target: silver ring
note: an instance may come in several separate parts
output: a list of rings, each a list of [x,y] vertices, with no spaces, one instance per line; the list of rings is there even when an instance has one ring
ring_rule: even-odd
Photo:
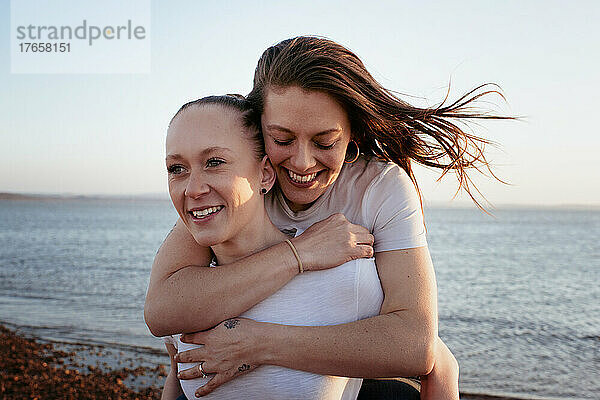
[[[207,376],[203,370],[202,364],[204,363],[202,362],[200,362],[197,367],[198,367],[198,371],[201,375],[202,378],[206,378]]]

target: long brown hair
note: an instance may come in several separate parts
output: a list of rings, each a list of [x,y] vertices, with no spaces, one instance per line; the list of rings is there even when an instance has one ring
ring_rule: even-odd
[[[322,91],[334,97],[344,108],[350,120],[352,137],[358,143],[361,154],[396,163],[405,170],[421,195],[411,165],[412,160],[425,166],[441,169],[443,177],[449,170],[456,173],[459,185],[458,190],[464,189],[476,204],[481,207],[474,195],[473,190],[480,194],[466,171],[471,168],[478,170],[485,169],[495,177],[484,154],[484,147],[491,141],[466,132],[455,123],[476,119],[513,119],[513,117],[495,115],[473,108],[472,103],[481,97],[494,93],[503,97],[495,84],[482,85],[467,93],[449,105],[445,105],[446,99],[436,108],[421,108],[413,106],[398,98],[374,79],[357,56],[346,48],[328,39],[309,36],[301,36],[285,40],[265,50],[258,62],[254,77],[254,86],[247,99],[251,104],[259,127],[267,90],[271,87],[299,86],[304,89]]]

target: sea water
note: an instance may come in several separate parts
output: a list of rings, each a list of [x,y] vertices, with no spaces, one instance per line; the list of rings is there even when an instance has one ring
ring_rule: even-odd
[[[436,270],[439,296],[440,334],[460,363],[461,391],[473,393],[513,395],[527,398],[594,399],[600,391],[600,210],[500,208],[491,217],[475,209],[445,208],[426,208],[429,247]],[[0,321],[28,328],[34,335],[53,340],[137,347],[141,354],[163,348],[162,342],[151,336],[143,321],[143,305],[153,256],[178,217],[168,201],[80,200],[49,201],[0,201]]]

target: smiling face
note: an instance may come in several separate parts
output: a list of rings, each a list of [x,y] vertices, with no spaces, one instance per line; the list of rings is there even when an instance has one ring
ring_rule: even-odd
[[[264,183],[263,170],[265,163],[257,160],[252,144],[247,133],[242,125],[241,113],[219,105],[209,104],[190,107],[180,112],[172,122],[169,128],[166,142],[166,164],[168,172],[169,192],[173,203],[180,217],[196,241],[202,246],[212,246],[232,239],[238,234],[258,216],[262,216],[264,212],[263,197],[259,194],[262,187],[269,189]]]
[[[277,180],[290,208],[294,211],[306,209],[324,193],[337,178],[343,165],[347,146],[351,138],[350,125],[347,114],[340,104],[331,96],[323,92],[303,89],[296,86],[282,88],[271,88],[266,91],[263,113],[261,119],[266,151],[277,173]]]

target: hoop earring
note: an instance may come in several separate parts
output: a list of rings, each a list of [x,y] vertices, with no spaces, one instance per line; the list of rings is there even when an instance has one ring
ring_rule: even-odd
[[[350,143],[354,143],[356,147],[356,153],[355,157],[351,160],[349,161],[345,159],[344,162],[347,163],[353,163],[359,158],[360,154],[360,149],[358,144],[355,140],[351,140]]]

